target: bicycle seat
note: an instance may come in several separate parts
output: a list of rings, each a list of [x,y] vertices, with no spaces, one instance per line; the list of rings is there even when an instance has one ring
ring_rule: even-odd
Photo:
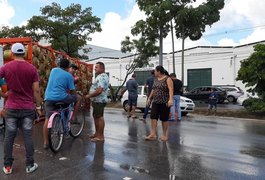
[[[70,105],[63,102],[58,102],[56,103],[55,104],[56,108],[59,108],[57,109],[62,108],[66,108]]]

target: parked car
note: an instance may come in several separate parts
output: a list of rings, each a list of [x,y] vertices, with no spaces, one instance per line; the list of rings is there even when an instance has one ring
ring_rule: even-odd
[[[195,106],[194,102],[190,99],[186,97],[181,96],[180,100],[180,104],[182,115],[183,116],[187,115],[189,112],[193,112],[195,107]],[[147,96],[146,92],[144,90],[144,86],[139,86],[138,89],[138,96],[137,105],[137,109],[140,109],[143,113],[146,106]],[[128,105],[128,91],[125,91],[122,98],[121,99],[121,103],[125,111],[127,111]]]
[[[237,102],[239,105],[244,106],[245,101],[250,98],[252,97],[253,98],[259,98],[256,94],[250,95],[252,94],[247,93],[243,95],[239,97],[238,96]]]
[[[233,86],[222,86],[221,88],[227,91],[227,100],[230,102],[236,102],[238,98],[239,97],[243,95],[244,95],[244,91],[239,87]]]
[[[203,101],[207,103],[209,98],[210,92],[211,94],[211,91],[212,87],[217,94],[218,96],[218,103],[222,103],[226,100],[227,96],[227,91],[219,87],[207,86],[200,86],[202,87],[197,87],[188,92],[184,92],[183,96],[184,96],[193,100],[193,101],[197,100],[199,101]]]

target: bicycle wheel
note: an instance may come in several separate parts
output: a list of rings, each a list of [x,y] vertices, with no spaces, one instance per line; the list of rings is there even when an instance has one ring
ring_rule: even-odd
[[[64,134],[63,128],[63,124],[61,120],[61,116],[60,114],[56,114],[53,119],[52,127],[50,128],[49,129],[48,137],[49,141],[49,144],[51,149],[54,153],[58,152],[61,147],[63,140],[63,132]]]
[[[84,108],[81,107],[83,106],[81,106],[78,111],[78,113],[76,117],[76,119],[72,119],[70,122],[70,129],[69,133],[73,138],[77,137],[81,134],[83,129],[84,129],[85,121],[85,112]]]

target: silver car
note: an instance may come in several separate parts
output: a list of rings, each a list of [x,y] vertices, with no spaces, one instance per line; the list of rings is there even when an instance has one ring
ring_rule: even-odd
[[[233,86],[222,86],[221,88],[227,91],[227,100],[230,102],[236,102],[238,98],[239,97],[243,95],[244,95],[244,91],[239,87]]]

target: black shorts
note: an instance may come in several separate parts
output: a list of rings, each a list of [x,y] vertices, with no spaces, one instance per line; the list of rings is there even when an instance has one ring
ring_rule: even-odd
[[[136,108],[137,104],[138,95],[129,95],[128,98],[128,102],[129,106],[135,106]]]
[[[162,121],[168,121],[169,117],[170,109],[171,108],[167,106],[167,103],[160,104],[154,103],[152,103],[151,112],[151,116],[150,114],[151,119],[158,119],[156,120],[160,119]]]
[[[93,112],[93,117],[95,118],[99,118],[104,116],[104,109],[107,103],[102,103],[92,102]]]
[[[77,95],[74,94],[72,95],[69,94],[65,99],[59,101],[55,101],[47,100],[45,102],[45,118],[49,118],[53,113],[55,110],[56,112],[56,108],[55,104],[59,102],[63,102],[63,103],[71,105],[69,104],[74,103],[77,101]]]

